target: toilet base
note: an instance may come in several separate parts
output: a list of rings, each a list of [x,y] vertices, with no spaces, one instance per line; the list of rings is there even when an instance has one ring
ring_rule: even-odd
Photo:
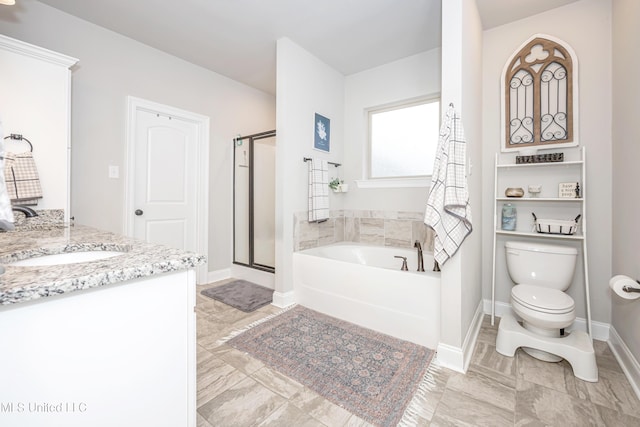
[[[511,314],[506,314],[501,318],[496,341],[496,350],[502,355],[513,357],[518,347],[527,347],[544,351],[566,359],[570,364],[576,377],[584,381],[593,382],[598,382],[598,372],[593,344],[588,334],[582,331],[573,331],[570,335],[563,337],[548,337],[537,335],[521,326]]]

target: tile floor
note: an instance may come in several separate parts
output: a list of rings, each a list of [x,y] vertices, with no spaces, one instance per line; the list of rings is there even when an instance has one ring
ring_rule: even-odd
[[[540,362],[519,350],[514,358],[503,357],[494,350],[497,326],[491,326],[487,315],[483,324],[469,370],[465,375],[442,368],[435,374],[435,384],[422,411],[419,426],[640,426],[640,403],[605,341],[595,343],[600,379],[598,383],[588,383],[575,378],[568,362],[552,363]],[[274,306],[266,306],[252,313],[245,313],[199,294],[204,288],[227,283],[222,281],[198,287],[197,306],[197,408],[198,427],[284,426],[289,427],[325,426],[330,427],[348,427],[370,426],[365,421],[321,397],[309,389],[225,344],[220,345],[216,342],[230,333],[278,311]]]

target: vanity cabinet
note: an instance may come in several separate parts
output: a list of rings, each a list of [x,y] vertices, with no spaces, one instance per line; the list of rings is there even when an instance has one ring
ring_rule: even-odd
[[[34,159],[38,170],[43,196],[39,201],[36,209],[65,209],[65,221],[68,221],[70,212],[70,148],[71,67],[77,63],[77,59],[14,39],[0,34],[0,92],[2,99],[0,106],[0,117],[2,121],[5,136],[12,134],[22,135],[32,143]],[[4,139],[6,151],[20,152],[30,150],[27,141]]]
[[[16,304],[0,306],[0,336],[3,344],[0,353],[0,405],[0,426],[64,426],[73,427],[196,426],[195,269],[190,269],[146,277],[56,296],[40,298]]]
[[[579,158],[560,162],[532,163],[500,163],[499,154],[495,158],[494,185],[494,202],[492,294],[492,325],[495,317],[496,283],[496,259],[498,252],[498,245],[503,245],[506,240],[513,239],[517,240],[530,239],[549,240],[550,244],[560,241],[571,241],[580,247],[580,254],[584,271],[587,323],[588,332],[591,336],[591,320],[589,296],[589,285],[587,255],[587,224],[585,187],[586,189],[586,174],[585,147],[579,151]],[[574,220],[580,214],[576,234],[552,234],[535,232],[533,212],[538,219]],[[502,230],[502,208],[505,203],[511,203],[517,210],[516,228],[512,231]],[[559,197],[559,187],[560,183],[579,183],[579,197]],[[524,188],[524,197],[505,197],[505,189],[516,187]],[[530,185],[541,186],[541,193],[534,194],[527,192]]]

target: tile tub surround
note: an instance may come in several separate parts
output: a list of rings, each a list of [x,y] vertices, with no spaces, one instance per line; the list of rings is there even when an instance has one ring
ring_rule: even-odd
[[[14,304],[55,295],[117,283],[168,272],[190,269],[199,265],[206,261],[204,256],[160,245],[149,244],[126,237],[84,226],[55,227],[0,233],[0,264],[7,270],[0,277],[0,305]],[[58,253],[95,250],[113,250],[127,252],[120,256],[91,262],[49,266],[19,267],[10,265],[11,261]]]
[[[321,223],[308,223],[306,212],[299,212],[294,215],[294,249],[297,251],[344,241],[372,244],[381,246],[408,247],[412,248],[415,241],[420,241],[425,252],[433,252],[433,232],[423,223],[424,213],[420,212],[386,211],[358,210],[340,210],[331,212],[329,220]]]

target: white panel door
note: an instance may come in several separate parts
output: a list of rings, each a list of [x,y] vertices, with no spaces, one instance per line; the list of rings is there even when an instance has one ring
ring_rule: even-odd
[[[197,162],[197,141],[198,129],[195,123],[142,110],[136,111],[135,168],[133,172],[135,178],[134,211],[130,213],[134,218],[134,237],[147,241],[196,252],[197,210],[196,196]]]

